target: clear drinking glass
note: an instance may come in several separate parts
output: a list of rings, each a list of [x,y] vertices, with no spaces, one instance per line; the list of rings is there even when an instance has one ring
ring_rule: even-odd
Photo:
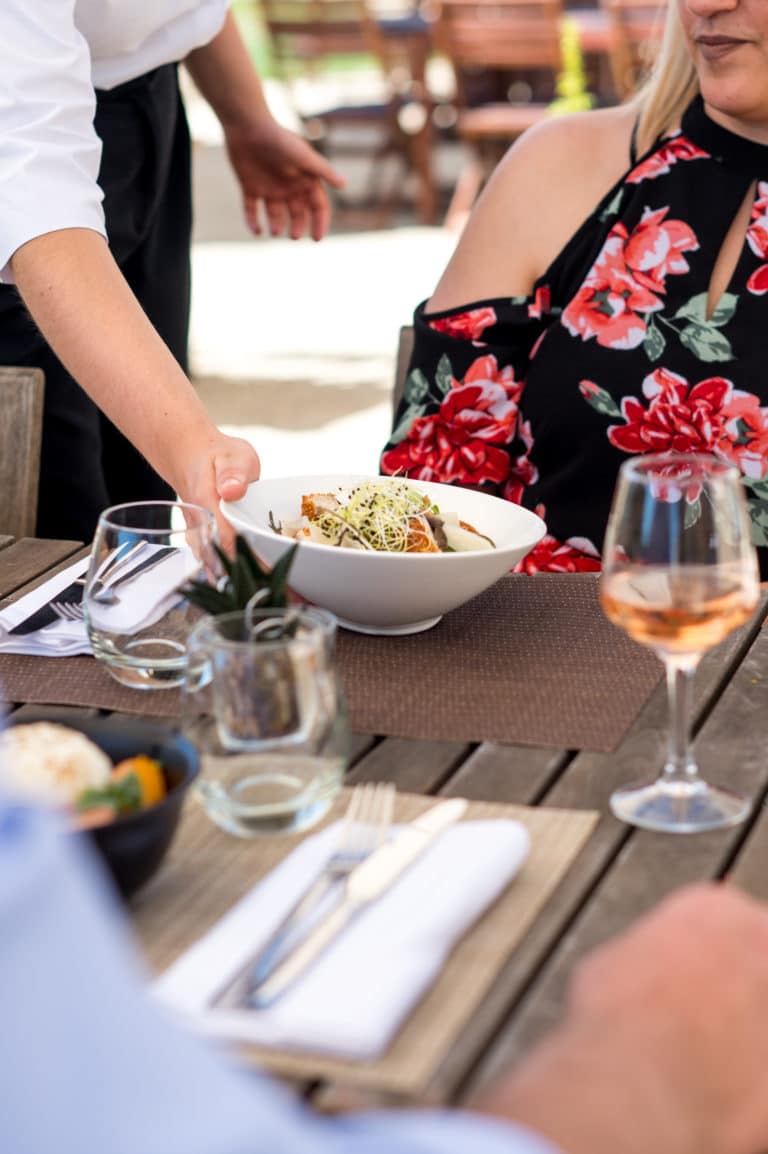
[[[177,687],[184,679],[186,642],[190,629],[204,614],[188,603],[178,589],[190,579],[215,580],[223,572],[213,547],[215,540],[215,521],[211,512],[195,505],[171,501],[130,503],[109,508],[100,516],[93,544],[83,598],[88,635],[95,657],[104,662],[112,675],[122,683],[138,690]]]
[[[629,785],[612,794],[611,809],[621,819],[644,828],[672,832],[693,832],[737,824],[749,813],[751,801],[726,789],[709,785],[701,778],[689,740],[693,674],[704,651],[717,644],[752,615],[759,599],[759,575],[748,513],[738,470],[726,463],[704,455],[651,455],[626,461],[621,468],[606,534],[600,595],[605,614],[635,640],[653,648],[665,665],[670,707],[669,753],[662,775],[654,782]]]
[[[286,610],[258,610],[225,614],[205,620],[194,629],[188,640],[187,675],[182,692],[182,724],[186,736],[200,751],[203,768],[195,792],[212,820],[229,832],[245,837],[278,832],[294,832],[311,826],[324,815],[341,786],[349,755],[349,740],[342,697],[336,675],[333,653],[335,618],[325,611],[305,607],[288,609],[293,636],[270,640],[275,624],[285,619]]]

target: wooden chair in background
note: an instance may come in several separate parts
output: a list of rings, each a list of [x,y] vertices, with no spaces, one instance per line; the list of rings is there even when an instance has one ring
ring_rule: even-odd
[[[400,328],[397,348],[392,399],[393,419],[403,395],[415,339],[414,329],[412,325],[405,325]]]
[[[460,175],[446,219],[447,227],[460,227],[483,182],[509,145],[525,131],[548,114],[549,103],[554,96],[557,76],[561,69],[561,28],[562,8],[560,0],[439,0],[435,30],[435,44],[451,63],[456,79],[457,134],[470,148],[472,156]],[[491,74],[500,78],[509,94],[507,99],[473,101],[472,82],[486,78]],[[515,87],[526,88],[534,78],[535,90],[546,95],[545,99],[515,99]]]
[[[379,20],[365,0],[260,0],[260,7],[276,71],[290,96],[307,137],[326,155],[354,155],[373,160],[365,200],[391,205],[402,194],[402,173],[396,175],[389,189],[383,188],[382,162],[393,156],[408,171],[414,171],[421,182],[418,193],[424,216],[430,214],[428,163],[428,113],[417,111],[423,96],[423,77],[411,77],[402,62],[417,59],[423,70],[425,31],[420,45],[413,28],[396,28],[393,21]],[[353,65],[371,61],[377,74],[379,92],[372,101],[367,89],[359,100],[350,83],[344,84],[345,74],[352,80]],[[301,93],[314,78],[312,100],[308,103]],[[334,79],[320,83],[329,64],[334,65]],[[416,118],[403,114],[406,107],[416,112]]]
[[[0,411],[4,415],[0,425],[0,533],[16,537],[34,536],[36,521],[42,432],[44,376],[40,369],[17,367],[0,367]]]
[[[609,26],[609,58],[613,84],[617,98],[623,101],[632,95],[653,64],[662,34],[666,9],[666,0],[600,0],[602,9],[606,14]]]

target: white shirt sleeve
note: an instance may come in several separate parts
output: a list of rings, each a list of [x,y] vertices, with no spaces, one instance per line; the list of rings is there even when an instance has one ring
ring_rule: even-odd
[[[104,882],[69,835],[60,835],[47,815],[10,804],[0,791],[0,1015],[3,1061],[0,1082],[0,1151],[16,1154],[240,1154],[558,1154],[547,1142],[525,1129],[476,1115],[439,1111],[388,1112],[327,1119],[314,1114],[274,1081],[238,1070],[208,1042],[183,1032],[147,994],[128,933],[114,904],[106,900]]]
[[[1,0],[0,11],[0,282],[13,282],[8,263],[14,252],[24,243],[47,232],[74,227],[90,228],[106,236],[101,193],[97,180],[102,147],[93,126],[95,102],[88,45],[74,24],[74,0]]]

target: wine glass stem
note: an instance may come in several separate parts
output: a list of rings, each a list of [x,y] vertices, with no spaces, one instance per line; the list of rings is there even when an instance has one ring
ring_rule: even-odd
[[[664,770],[664,777],[667,782],[690,782],[698,777],[698,769],[690,742],[693,679],[699,660],[697,655],[674,656],[666,655],[665,662],[670,716],[667,760]]]

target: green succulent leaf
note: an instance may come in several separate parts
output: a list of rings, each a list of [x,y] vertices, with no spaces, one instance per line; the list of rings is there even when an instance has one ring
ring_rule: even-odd
[[[233,610],[232,599],[224,589],[218,590],[205,582],[194,580],[182,587],[181,592],[190,603],[213,615]]]
[[[234,558],[230,558],[216,545],[216,551],[224,572],[224,578],[216,584],[195,580],[189,582],[180,589],[189,602],[209,614],[216,615],[244,609],[250,600],[261,590],[269,592],[262,602],[264,607],[281,608],[286,606],[289,574],[298,545],[294,544],[276,563],[270,570],[262,566],[243,537],[237,535]]]
[[[295,544],[289,550],[280,557],[273,567],[269,579],[271,587],[271,597],[269,603],[270,607],[281,607],[287,604],[287,592],[288,576],[299,544]]]

